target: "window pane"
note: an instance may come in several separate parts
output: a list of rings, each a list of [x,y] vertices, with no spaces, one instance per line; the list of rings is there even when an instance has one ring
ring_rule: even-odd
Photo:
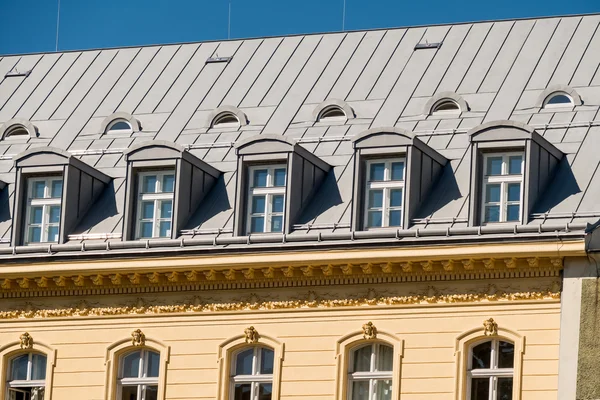
[[[393,371],[393,348],[389,346],[384,345],[380,345],[379,348],[378,360],[377,371]]]
[[[39,227],[30,227],[29,230],[28,242],[41,242],[41,228]]]
[[[522,172],[522,156],[518,155],[520,156],[510,156],[509,159],[509,174],[521,174]]]
[[[253,183],[253,187],[266,187],[267,185],[267,179],[268,173],[266,169],[261,169],[259,170],[254,170]]]
[[[32,373],[31,380],[44,380],[46,376],[46,356],[39,354],[32,354]]]
[[[271,374],[273,373],[273,369],[274,353],[272,350],[263,348],[261,351],[262,351],[262,357],[260,370],[260,374]]]
[[[11,380],[26,380],[27,378],[28,353],[27,354],[14,358],[11,363]]]
[[[147,377],[158,377],[159,375],[160,358],[160,354],[155,352],[150,351],[146,352],[148,360],[147,365]]]
[[[254,349],[251,348],[246,350],[239,353],[236,358],[236,370],[235,375],[252,375],[252,370]]]
[[[510,201],[520,201],[521,188],[521,184],[519,183],[509,183],[507,186],[507,200]]]
[[[379,380],[377,381],[376,382],[376,397],[375,395],[376,400],[390,400],[391,398],[392,386],[392,380]]]
[[[402,206],[402,203],[403,189],[393,189],[391,190],[390,191],[390,207],[398,207]]]
[[[8,391],[8,400],[44,400],[45,388],[43,387],[24,387],[22,388],[10,388]]]
[[[281,186],[285,186],[286,176],[286,169],[275,169],[274,172],[274,186],[281,187]]]
[[[563,94],[557,94],[552,97],[548,100],[546,104],[571,104],[571,99],[567,96]]]
[[[160,205],[161,214],[160,218],[171,218],[172,214],[172,200],[164,201],[165,200],[161,201],[161,207]]]
[[[499,343],[498,366],[498,368],[514,368],[514,345],[508,342],[500,341]]]
[[[369,208],[378,208],[382,207],[383,201],[383,190],[370,190],[369,193],[369,202],[368,204]]]
[[[489,391],[490,385],[490,378],[474,378],[471,382],[471,400],[490,400],[489,394],[490,395]]]
[[[251,230],[250,228],[251,233],[257,233],[264,232],[264,217],[252,217],[251,220]]]
[[[131,130],[132,129],[131,126],[128,122],[124,121],[115,121],[110,127],[109,131],[127,130]]]
[[[370,382],[367,380],[365,381],[356,381],[352,382],[352,400],[369,400],[369,386]]]
[[[147,400],[157,400],[157,398],[158,386],[145,386],[145,397],[142,399]]]
[[[251,398],[251,384],[235,384],[234,393],[234,400],[250,400]]]
[[[389,224],[387,224],[391,227],[396,227],[401,226],[401,216],[402,212],[399,210],[391,210],[389,214]]]
[[[36,181],[38,182],[34,182],[33,191],[33,198],[44,198],[45,184],[45,182],[41,181]]]
[[[258,213],[260,214],[265,213],[265,196],[253,196],[252,199],[252,205],[251,212],[255,214]]]
[[[503,378],[498,378],[497,397],[498,400],[512,400],[513,386],[513,378],[505,377]]]
[[[53,180],[51,184],[51,197],[54,198],[60,198],[62,195],[62,188],[63,184],[62,180]]]
[[[518,221],[520,220],[519,216],[520,212],[520,206],[518,205],[508,205],[507,208],[507,221]]]
[[[169,193],[173,192],[174,188],[174,175],[165,175],[163,176],[162,185],[162,192],[169,192]]]
[[[500,207],[498,206],[486,206],[485,209],[485,221],[483,222],[499,222],[500,214]]]
[[[370,371],[372,349],[373,345],[368,345],[358,349],[354,351],[354,357],[353,368],[352,372],[366,372]]]
[[[272,216],[271,221],[271,232],[282,232],[283,217],[281,216]]]
[[[372,163],[374,164],[370,164],[370,168],[369,179],[371,181],[383,181],[384,179],[385,164],[383,163]]]
[[[145,193],[155,193],[156,191],[156,185],[157,177],[153,175],[143,176],[143,182],[142,191]]]
[[[368,227],[381,227],[382,225],[382,211],[369,211],[368,214]]]
[[[59,231],[58,226],[49,226],[48,229],[48,237],[47,241],[50,242],[56,242],[58,241]]]
[[[487,160],[487,167],[486,174],[489,175],[501,175],[502,173],[502,157],[488,157]]]
[[[391,165],[391,180],[397,181],[402,180],[404,180],[404,162],[393,162]]]
[[[272,385],[273,384],[270,383],[266,384],[260,384],[259,387],[259,394],[258,399],[261,400],[271,400],[272,392]]]
[[[123,359],[123,368],[122,372],[121,377],[128,378],[135,378],[139,377],[139,369],[141,357],[141,351],[137,351],[126,355]]]
[[[159,236],[162,237],[170,237],[171,235],[171,221],[161,221],[159,224]]]
[[[33,224],[41,224],[43,219],[43,207],[39,206],[34,206],[36,207],[31,207],[30,216],[30,223]]]
[[[142,202],[142,219],[153,219],[154,213],[154,201],[151,201],[147,202]]]
[[[485,202],[489,203],[492,202],[500,202],[501,186],[500,184],[489,184],[487,185],[486,186],[486,195]]]
[[[151,238],[152,236],[152,222],[143,222],[141,223],[140,232],[140,237],[145,238]]]
[[[60,206],[50,206],[49,215],[49,223],[59,223],[60,221]]]
[[[122,395],[121,400],[137,400],[137,396],[138,386],[136,385],[134,386],[123,386],[122,391]]]
[[[472,369],[478,369],[489,368],[491,367],[490,360],[492,345],[492,341],[488,341],[474,347],[472,351]]]
[[[276,213],[280,212],[283,212],[284,208],[284,196],[282,195],[274,195],[272,198],[272,212]]]

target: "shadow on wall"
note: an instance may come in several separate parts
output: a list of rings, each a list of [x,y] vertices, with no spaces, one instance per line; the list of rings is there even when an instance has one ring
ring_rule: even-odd
[[[310,222],[327,210],[343,202],[339,189],[338,183],[334,171],[336,167],[335,167],[330,170],[320,186],[321,187],[315,188],[316,192],[312,200],[307,206],[295,223],[300,224],[305,224]],[[337,221],[326,221],[332,223]]]
[[[572,169],[568,162],[566,155],[560,162],[553,177],[550,177],[547,188],[539,198],[538,203],[532,208],[532,213],[544,213],[549,211],[572,195],[582,192],[573,174]]]
[[[414,218],[425,218],[434,214],[447,204],[462,197],[456,178],[455,172],[450,162],[448,162],[444,168],[444,170],[437,181],[433,186],[430,192],[427,196],[427,200],[415,214]]]
[[[184,229],[189,229],[200,228],[202,224],[203,224],[218,214],[231,209],[232,208],[229,201],[228,194],[226,189],[225,174],[221,174],[216,182],[210,191],[203,200],[197,209],[186,224]],[[232,176],[228,176],[228,179],[235,179],[235,174]],[[220,225],[213,228],[221,228],[224,226]]]
[[[109,182],[96,202],[92,204],[84,218],[74,231],[73,234],[80,234],[85,232],[112,216],[119,214],[116,202],[116,193],[113,179]]]

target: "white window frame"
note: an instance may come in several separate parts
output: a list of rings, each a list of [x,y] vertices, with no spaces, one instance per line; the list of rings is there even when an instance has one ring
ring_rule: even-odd
[[[349,353],[348,363],[347,396],[347,400],[352,400],[353,381],[369,381],[369,395],[367,400],[377,399],[377,381],[382,380],[389,380],[393,382],[393,371],[377,371],[379,351],[381,346],[387,346],[394,351],[394,347],[385,343],[373,343],[365,346],[364,344],[351,349]],[[370,372],[354,372],[353,370],[355,353],[360,349],[369,345],[371,347]],[[393,398],[393,392],[390,397]]]
[[[481,217],[482,225],[488,224],[507,223],[521,223],[523,210],[524,174],[525,152],[506,152],[504,153],[488,153],[484,154],[483,165],[483,181],[481,197]],[[507,221],[507,212],[508,206],[518,204],[514,201],[509,202],[507,199],[508,193],[508,183],[520,183],[519,216],[519,221]],[[502,156],[502,170],[501,175],[487,175],[487,162],[488,158],[496,158]],[[501,188],[500,193],[500,202],[486,203],[486,194],[488,184],[500,184]],[[487,222],[485,218],[486,205],[498,205],[500,208],[500,214],[499,221],[495,221]],[[521,156],[521,174],[508,175],[509,159],[514,156]]]
[[[133,133],[133,127],[131,123],[125,119],[123,119],[119,118],[112,121],[111,121],[106,130],[106,133],[109,134],[130,133]],[[126,124],[130,127],[126,129],[113,129],[114,125],[121,122],[127,123]]]
[[[575,103],[573,97],[568,94],[564,92],[554,92],[547,96],[544,100],[543,107],[541,107],[545,109],[550,108],[565,108],[574,107]],[[549,101],[553,98],[561,95],[567,97],[570,101],[570,103],[564,103],[550,104]]]
[[[136,213],[136,239],[164,238],[159,236],[160,230],[160,222],[171,221],[171,235],[172,233],[173,223],[172,218],[175,206],[174,201],[174,194],[176,182],[176,175],[174,170],[161,170],[157,171],[146,171],[138,173],[138,199]],[[156,182],[155,193],[143,193],[143,181],[145,176],[156,176]],[[154,201],[154,212],[152,221],[142,219],[142,204],[149,201]],[[173,175],[174,179],[174,185],[173,192],[162,192],[163,176]],[[160,202],[170,200],[172,205],[171,218],[162,218],[161,213]],[[142,222],[152,222],[152,238],[141,237],[142,227]]]
[[[318,117],[318,121],[328,122],[339,121],[346,121],[348,118],[345,111],[340,107],[336,105],[332,105],[325,108],[320,112]],[[326,115],[331,113],[335,111],[339,112],[343,115]]]
[[[247,234],[252,234],[251,229],[252,217],[264,216],[263,232],[255,232],[255,234],[267,233],[271,233],[271,224],[273,216],[282,216],[282,232],[274,232],[277,233],[283,233],[285,228],[286,200],[286,191],[288,180],[288,170],[286,164],[276,164],[272,165],[262,165],[252,166],[248,168],[248,190],[247,201],[246,230]],[[267,182],[265,187],[254,187],[254,170],[267,170]],[[252,201],[254,196],[265,196],[265,209],[263,213],[252,213]],[[284,186],[274,186],[274,171],[278,169],[284,169],[286,174]],[[283,211],[275,213],[272,210],[274,195],[282,195],[284,204]]]
[[[217,115],[214,119],[212,123],[212,128],[218,128],[216,129],[225,128],[239,128],[240,124],[241,124],[238,116],[233,113],[229,112],[224,112]],[[226,121],[227,118],[235,119],[235,121]]]
[[[245,347],[233,354],[231,364],[229,396],[231,400],[233,400],[235,396],[235,384],[251,384],[251,393],[250,400],[259,400],[259,384],[272,384],[272,394],[273,392],[273,374],[260,374],[260,368],[262,360],[262,353],[265,349],[273,352],[274,360],[273,370],[275,371],[276,354],[274,349],[262,346],[253,346],[253,352],[252,375],[236,375],[235,373],[237,365],[237,356],[241,353],[248,350],[249,348]]]
[[[514,365],[516,364],[516,360],[513,361],[513,368],[498,368],[498,361],[499,345],[500,341],[512,344],[516,355],[516,347],[514,343],[508,340],[496,339],[476,342],[469,347],[467,377],[467,399],[471,399],[472,379],[475,378],[489,378],[490,389],[489,392],[489,399],[485,400],[497,400],[497,386],[498,378],[513,378],[513,391],[514,389],[515,382]],[[490,364],[491,368],[485,369],[472,369],[473,349],[477,346],[489,341],[492,342],[491,351]]]
[[[447,98],[443,98],[438,101],[433,105],[431,114],[439,115],[448,114],[459,114],[463,111],[462,110],[459,104],[454,100]],[[446,103],[452,103],[457,107],[454,109],[444,110],[440,110],[438,109],[441,105]]]
[[[50,223],[49,220],[51,207],[58,206],[60,210],[59,211],[62,215],[62,193],[64,190],[64,181],[62,176],[47,176],[49,177],[27,178],[27,205],[25,225],[24,240],[24,244],[35,243],[56,243],[58,241],[48,241],[48,231],[51,226],[56,226],[60,234],[61,217],[58,223]],[[33,207],[42,207],[42,224],[31,224],[31,212]],[[40,242],[29,242],[29,236],[30,227],[36,227],[39,226],[41,230]],[[57,198],[51,198],[52,182],[58,180],[62,182],[61,196]],[[44,182],[44,198],[34,198],[34,184],[38,182]]]
[[[44,365],[46,368],[47,357],[44,353],[30,352],[28,354],[27,375],[26,380],[7,380],[7,387],[6,398],[10,400],[10,393],[11,389],[21,389],[43,387],[45,390],[46,384],[46,379],[40,380],[32,380],[31,377],[33,370],[33,360],[32,362],[33,355],[38,355],[44,357]],[[12,361],[17,358],[22,356],[25,354],[19,354],[11,358],[8,369],[7,378],[11,377],[12,371]]]
[[[390,211],[394,211],[399,210],[401,214],[400,217],[400,226],[390,227],[396,229],[402,228],[403,222],[405,202],[406,158],[388,158],[384,159],[377,159],[367,160],[366,165],[364,203],[364,230],[375,229],[390,228],[389,222]],[[369,212],[369,195],[371,190],[383,190],[383,200],[381,209],[382,213],[382,227],[370,227],[368,222]],[[370,181],[370,170],[372,164],[381,164],[382,162],[385,166],[384,171],[384,181]],[[404,164],[402,181],[391,181],[391,164],[401,162]],[[402,189],[402,205],[398,206],[390,207],[390,191],[393,189]]]
[[[160,358],[161,353],[153,350],[142,349],[124,353],[119,360],[119,366],[117,382],[117,400],[122,400],[122,390],[124,386],[137,386],[137,400],[145,400],[147,386],[156,386],[158,391],[159,384],[159,377],[147,377],[149,357],[146,355],[150,352],[157,354]],[[125,357],[140,350],[140,357],[141,361],[139,364],[138,378],[126,378],[120,377],[123,373]],[[159,371],[160,369],[160,360],[159,362]]]

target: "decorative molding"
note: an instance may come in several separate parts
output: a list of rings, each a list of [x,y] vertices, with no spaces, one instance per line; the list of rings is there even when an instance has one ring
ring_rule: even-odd
[[[484,332],[484,336],[494,336],[498,335],[498,325],[494,320],[493,318],[489,318],[483,322]]]
[[[131,333],[132,341],[132,345],[135,346],[145,346],[145,344],[146,340],[145,335],[140,329],[136,329]]]
[[[20,344],[20,348],[23,349],[32,349],[33,347],[33,339],[31,335],[27,332],[24,333],[19,336]]]
[[[245,343],[248,343],[253,344],[258,342],[259,336],[258,332],[252,325],[244,330],[245,339]]]
[[[362,325],[363,334],[363,338],[366,340],[370,340],[378,338],[377,337],[377,329],[374,324],[370,321],[367,323]]]

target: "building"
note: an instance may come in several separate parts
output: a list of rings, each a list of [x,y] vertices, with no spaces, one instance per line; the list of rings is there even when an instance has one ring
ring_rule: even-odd
[[[9,400],[118,399],[245,399],[560,400],[599,398],[597,328],[597,265],[600,175],[600,25],[599,15],[518,20],[2,57],[0,61],[0,264],[0,393]]]

